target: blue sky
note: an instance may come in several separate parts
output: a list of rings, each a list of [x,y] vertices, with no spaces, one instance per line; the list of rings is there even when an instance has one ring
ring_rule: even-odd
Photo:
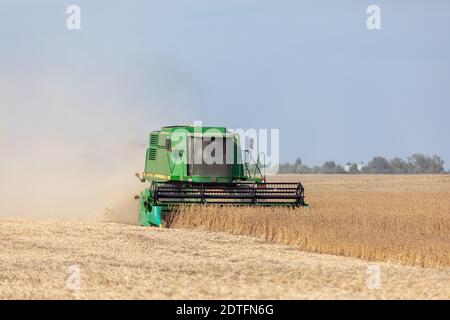
[[[66,132],[68,141],[89,140],[96,134],[103,139],[119,125],[128,129],[120,132],[130,140],[146,139],[145,133],[155,127],[202,120],[204,124],[221,125],[233,128],[279,128],[281,161],[291,161],[300,156],[306,164],[320,164],[327,160],[346,161],[366,161],[376,155],[405,157],[416,152],[441,155],[449,165],[450,109],[450,2],[445,0],[427,1],[249,1],[193,1],[37,1],[3,0],[0,5],[0,83],[3,94],[0,98],[3,133],[20,143],[24,138],[23,130],[44,139]],[[71,3],[81,7],[81,31],[69,31],[66,27],[66,8]],[[369,31],[366,27],[366,9],[371,3],[381,7],[381,31]],[[55,106],[71,99],[64,112],[55,111]],[[88,108],[78,105],[92,102]],[[90,113],[98,113],[90,122]]]

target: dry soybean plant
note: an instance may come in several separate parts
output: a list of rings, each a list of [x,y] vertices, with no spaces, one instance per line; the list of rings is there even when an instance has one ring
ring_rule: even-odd
[[[371,261],[387,261],[426,267],[450,267],[450,201],[448,193],[431,192],[423,193],[407,192],[398,193],[386,192],[318,192],[310,195],[312,208],[291,208],[218,206],[184,206],[177,209],[169,219],[171,227],[212,231],[263,238],[269,241],[292,246],[305,251],[355,257]]]

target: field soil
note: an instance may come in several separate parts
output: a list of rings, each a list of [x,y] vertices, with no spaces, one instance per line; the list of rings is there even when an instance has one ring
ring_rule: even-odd
[[[295,299],[391,299],[410,299],[425,298],[448,299],[450,295],[450,270],[413,267],[390,263],[370,263],[358,259],[320,254],[308,253],[286,246],[275,244],[259,239],[204,231],[149,228],[132,225],[100,222],[49,220],[14,220],[0,220],[0,234],[2,246],[0,253],[0,299],[7,299],[119,299]],[[379,289],[366,287],[373,280],[370,268],[374,265],[379,265],[381,278]]]
[[[202,211],[189,210],[183,213],[171,228],[149,228],[117,222],[124,220],[112,210],[108,211],[108,221],[82,220],[0,218],[0,299],[118,299],[392,299],[450,299],[450,276],[449,257],[450,175],[390,176],[350,175],[282,175],[271,178],[280,181],[302,181],[305,187],[307,200],[313,207],[306,214],[302,211],[269,212],[273,209],[240,212],[224,208],[222,212],[206,208]],[[130,209],[129,215],[135,217],[137,210]]]

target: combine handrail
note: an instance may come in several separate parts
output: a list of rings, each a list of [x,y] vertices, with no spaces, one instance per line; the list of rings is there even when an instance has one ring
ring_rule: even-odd
[[[247,174],[250,178],[254,178],[256,177],[256,173],[258,172],[260,177],[265,179],[265,173],[264,176],[259,166],[260,164],[260,154],[264,155],[264,167],[262,168],[265,168],[265,154],[262,152],[258,153],[257,160],[254,159],[250,150],[244,150],[244,158],[244,164]],[[253,174],[248,166],[252,161],[255,166],[255,169],[253,170]],[[246,154],[248,154],[248,157],[249,162],[246,161],[247,157],[245,157]]]

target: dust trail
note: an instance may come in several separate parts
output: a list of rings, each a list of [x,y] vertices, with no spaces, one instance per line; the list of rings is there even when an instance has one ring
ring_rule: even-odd
[[[28,75],[24,76],[0,75],[0,217],[24,217],[93,218],[106,214],[107,218],[132,223],[136,221],[136,215],[134,195],[144,187],[134,175],[143,168],[148,131],[165,124],[161,109],[148,96],[138,99],[133,98],[133,92],[122,88],[129,86],[126,78],[113,80],[90,76],[80,76],[74,81],[51,74]]]

